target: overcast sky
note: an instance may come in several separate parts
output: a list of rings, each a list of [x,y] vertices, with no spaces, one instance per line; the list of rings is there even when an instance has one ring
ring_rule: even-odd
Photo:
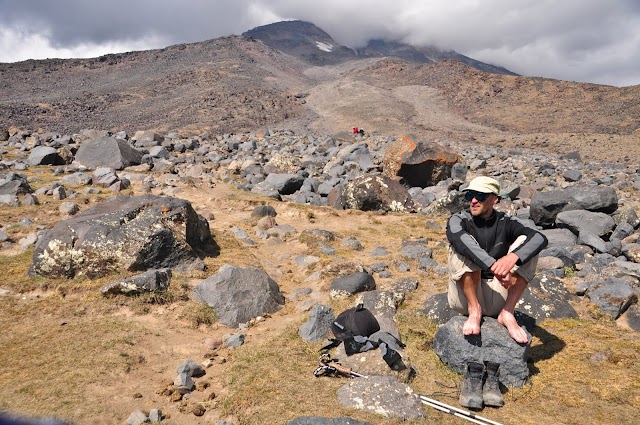
[[[14,62],[28,59],[94,57],[110,53],[166,47],[173,44],[200,41],[243,32],[258,26],[283,20],[298,19],[312,22],[330,34],[338,43],[354,48],[363,46],[371,38],[403,41],[416,45],[430,45],[453,50],[479,60],[507,68],[519,74],[623,86],[640,84],[640,0],[312,0],[0,0],[0,62]]]

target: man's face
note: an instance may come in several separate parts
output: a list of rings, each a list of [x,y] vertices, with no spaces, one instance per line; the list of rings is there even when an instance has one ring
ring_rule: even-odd
[[[465,193],[465,199],[470,201],[470,211],[473,216],[479,216],[486,219],[490,218],[493,212],[494,205],[497,203],[498,199],[497,195],[478,192],[469,191]]]

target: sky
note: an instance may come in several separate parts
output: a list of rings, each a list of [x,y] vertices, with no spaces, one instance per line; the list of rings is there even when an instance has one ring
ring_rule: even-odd
[[[201,41],[244,32],[255,27],[284,20],[299,19],[313,23],[328,33],[338,43],[353,48],[363,47],[369,39],[400,41],[419,46],[434,46],[447,50],[453,50],[478,60],[500,66],[522,75],[622,86],[640,85],[640,0],[314,0],[0,0],[0,62],[15,62],[30,59],[95,57],[110,53],[160,48],[175,44]]]

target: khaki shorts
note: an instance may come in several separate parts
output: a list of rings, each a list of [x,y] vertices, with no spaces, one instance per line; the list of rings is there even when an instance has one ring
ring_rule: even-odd
[[[468,304],[461,285],[459,281],[465,273],[477,271],[481,270],[479,266],[475,265],[472,261],[454,251],[449,245],[449,260],[448,258],[449,276],[448,300],[452,309],[462,314],[468,314]],[[496,318],[504,306],[508,292],[496,278],[491,279],[482,279],[477,291],[477,297],[482,309],[482,314]],[[528,283],[534,277],[538,260],[537,256],[521,266],[515,266],[511,271],[512,274],[517,274],[521,277]],[[521,235],[509,248],[509,252],[514,250],[523,243],[526,238]]]

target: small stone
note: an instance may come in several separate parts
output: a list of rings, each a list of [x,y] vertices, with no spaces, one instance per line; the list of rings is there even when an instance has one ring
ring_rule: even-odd
[[[222,344],[222,339],[218,338],[207,338],[204,343],[206,348],[209,350],[215,350],[219,348]]]
[[[205,381],[201,381],[197,383],[196,384],[196,388],[195,386],[196,391],[200,391],[201,392],[210,387],[210,382]]]
[[[79,205],[73,202],[64,202],[58,207],[59,211],[63,214],[69,215],[73,215],[77,213],[79,210]]]
[[[203,416],[206,411],[205,407],[201,404],[195,404],[191,410],[194,415],[200,417],[198,416]]]
[[[182,395],[180,392],[176,391],[174,391],[170,396],[170,401],[175,402],[179,401],[182,399]]]
[[[158,422],[162,421],[163,415],[161,410],[159,409],[151,409],[149,414],[149,418],[150,422],[155,423],[153,422]]]
[[[134,393],[133,396],[134,399],[139,399],[143,398],[143,395],[141,393],[137,392],[138,393]]]
[[[127,425],[140,425],[149,421],[149,420],[145,413],[139,410],[135,410],[137,411],[132,412],[128,419],[127,420]]]

